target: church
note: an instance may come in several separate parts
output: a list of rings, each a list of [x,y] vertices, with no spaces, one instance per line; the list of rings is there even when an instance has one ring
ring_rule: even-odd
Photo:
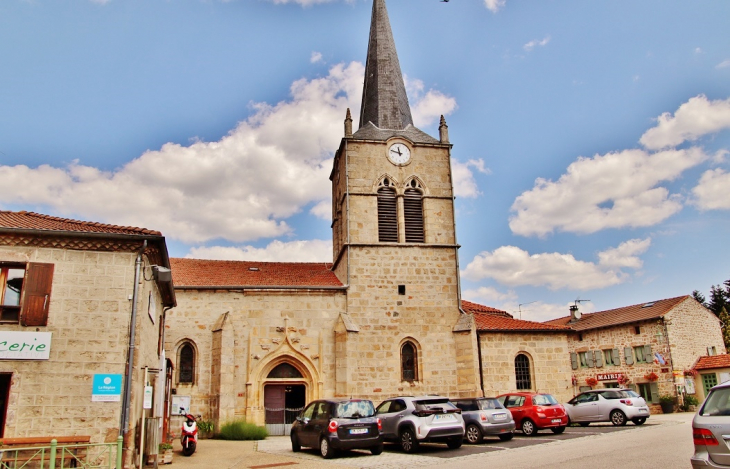
[[[437,394],[453,397],[482,396],[519,389],[551,392],[561,401],[572,396],[567,327],[516,320],[506,313],[461,300],[459,250],[456,236],[451,151],[447,124],[442,116],[437,139],[414,126],[384,0],[374,0],[358,129],[354,131],[349,109],[345,118],[343,137],[335,153],[330,179],[332,190],[332,262],[323,263],[290,263],[171,259],[177,306],[166,314],[165,350],[175,369],[171,385],[173,402],[218,424],[240,418],[267,426],[271,434],[283,434],[300,409],[310,400],[334,396],[351,396],[372,399],[376,404],[390,396]]]

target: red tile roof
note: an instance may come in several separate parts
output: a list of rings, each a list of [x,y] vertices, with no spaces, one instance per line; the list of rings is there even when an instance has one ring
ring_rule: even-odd
[[[498,309],[462,300],[462,309],[468,313],[473,314],[478,331],[503,332],[563,332],[570,331],[569,327],[549,325],[544,323],[514,319],[509,313]]]
[[[730,354],[722,354],[718,355],[708,356],[703,356],[699,358],[693,369],[698,370],[714,369],[723,368],[730,368]]]
[[[605,311],[583,314],[579,320],[574,322],[570,322],[571,317],[567,316],[545,322],[545,324],[568,326],[572,329],[578,331],[606,327],[659,318],[664,316],[676,306],[691,297],[689,296],[678,297],[648,302]]]
[[[170,258],[174,284],[176,288],[209,287],[340,287],[343,285],[331,270],[332,263],[293,263],[213,260],[178,258]]]
[[[161,236],[160,232],[137,227],[121,226],[113,225],[62,218],[30,212],[22,211],[18,212],[6,211],[0,211],[0,228],[39,230],[42,231],[64,231],[86,233],[118,234],[135,235],[148,235]]]

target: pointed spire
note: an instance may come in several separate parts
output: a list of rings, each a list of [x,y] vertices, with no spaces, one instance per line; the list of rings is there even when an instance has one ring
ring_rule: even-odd
[[[448,126],[445,119],[444,115],[441,115],[440,119],[439,132],[440,142],[443,143],[449,143]]]
[[[347,108],[346,117],[344,123],[344,133],[345,138],[348,138],[353,136],[352,125],[353,120],[352,120],[350,108]]]
[[[378,128],[387,129],[402,130],[413,123],[390,24],[386,7],[385,0],[374,0],[372,13],[371,26],[366,65],[364,85],[360,118],[360,129],[370,121]]]

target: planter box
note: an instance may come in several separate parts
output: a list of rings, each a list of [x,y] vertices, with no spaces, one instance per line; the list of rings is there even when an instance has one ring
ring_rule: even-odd
[[[667,414],[668,413],[673,413],[674,409],[674,404],[673,402],[669,402],[667,403],[661,402],[660,405],[663,413]]]

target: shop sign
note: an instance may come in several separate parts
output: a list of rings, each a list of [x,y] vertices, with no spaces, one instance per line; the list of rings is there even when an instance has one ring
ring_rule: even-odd
[[[683,370],[675,370],[677,369],[673,370],[673,374],[675,385],[680,386],[684,386],[685,384],[685,379]]]
[[[27,360],[48,360],[50,355],[52,332],[29,332],[7,331],[0,331],[0,359]]]
[[[117,402],[121,400],[122,382],[122,374],[94,374],[93,381],[92,398],[92,402]]]
[[[600,373],[598,374],[597,375],[597,380],[600,381],[616,381],[623,377],[623,373]]]

